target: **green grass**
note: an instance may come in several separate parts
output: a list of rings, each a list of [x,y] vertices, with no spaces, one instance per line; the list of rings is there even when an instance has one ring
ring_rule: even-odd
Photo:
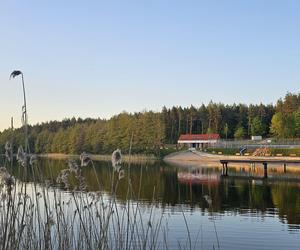
[[[290,156],[291,154],[295,154],[300,157],[300,148],[291,149],[277,148],[270,148],[271,155],[281,154],[284,156]],[[209,148],[208,147],[207,152],[210,153],[218,154],[218,152],[222,152],[224,156],[225,155],[235,155],[235,154],[240,152],[240,149],[238,148]],[[248,150],[244,153],[250,153],[251,156],[255,149],[246,149]]]
[[[284,156],[289,156],[291,154],[295,154],[300,157],[300,148],[290,149],[282,149],[278,148],[278,149],[273,148],[269,150],[271,150],[271,153],[272,155],[281,154]]]
[[[208,148],[207,151],[209,153],[213,153],[218,154],[218,152],[222,152],[223,155],[236,155],[234,154],[239,153],[239,149],[229,148]]]

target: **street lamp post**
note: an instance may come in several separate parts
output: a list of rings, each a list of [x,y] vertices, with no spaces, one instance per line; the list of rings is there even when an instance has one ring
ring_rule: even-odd
[[[29,152],[28,137],[28,118],[27,114],[26,97],[25,88],[24,77],[23,73],[19,70],[16,70],[11,73],[10,78],[14,78],[19,75],[21,75],[22,83],[23,92],[24,104],[22,108],[22,123],[25,129],[25,153],[31,153]]]

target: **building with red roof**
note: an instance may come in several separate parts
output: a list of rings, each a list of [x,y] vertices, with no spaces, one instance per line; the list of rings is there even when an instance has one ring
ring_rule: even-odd
[[[202,148],[202,149],[210,146],[213,144],[217,143],[220,138],[220,135],[218,134],[181,134],[178,140],[178,144],[186,145],[190,148]]]

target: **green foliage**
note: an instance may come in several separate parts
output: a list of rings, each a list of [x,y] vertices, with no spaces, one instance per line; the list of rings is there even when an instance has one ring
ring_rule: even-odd
[[[294,117],[295,121],[295,132],[297,137],[300,137],[300,106],[297,111],[295,113],[295,119]]]
[[[106,153],[110,153],[117,148],[121,148],[124,153],[129,153],[129,148],[132,139],[132,153],[141,153],[158,154],[165,138],[165,130],[161,113],[148,112],[131,114],[125,113],[113,117],[109,120],[93,119],[88,119],[84,120],[80,119],[63,120],[62,122],[55,121],[30,127],[29,131],[31,146],[31,150],[37,153],[55,153],[78,154],[85,151],[96,154]],[[3,154],[5,143],[13,138],[15,147],[24,144],[24,134],[22,129],[17,129],[13,131],[7,129],[0,134],[0,149]]]
[[[217,154],[218,152],[222,152],[223,155],[236,155],[234,154],[239,153],[239,149],[237,148],[209,148],[208,147],[207,152],[213,153],[211,152],[215,152]]]
[[[271,123],[271,128],[270,130],[272,134],[278,137],[284,137],[284,130],[283,117],[281,112],[277,112],[273,117]]]
[[[243,127],[238,127],[235,132],[234,134],[234,138],[237,139],[243,139],[245,135],[245,132]]]
[[[30,149],[36,153],[60,153],[77,154],[85,151],[96,154],[110,153],[117,148],[121,148],[124,153],[128,152],[131,139],[132,141],[132,153],[147,153],[159,155],[165,144],[176,144],[180,134],[219,133],[222,138],[233,139],[248,138],[252,135],[274,136],[282,138],[300,137],[300,95],[288,93],[284,99],[278,101],[276,107],[272,105],[249,105],[239,104],[227,105],[211,102],[207,105],[203,104],[199,107],[191,106],[187,108],[177,107],[168,108],[164,107],[161,112],[122,113],[113,117],[109,120],[72,118],[61,121],[53,121],[28,127]],[[4,146],[6,141],[13,140],[16,153],[16,147],[24,144],[24,131],[22,128],[12,131],[8,129],[0,133],[0,153],[4,153]]]
[[[271,147],[270,152],[272,155],[281,154],[284,156],[289,156],[291,154],[296,154],[296,156],[300,156],[300,148],[290,148],[292,149],[288,148],[272,148]]]
[[[165,128],[165,143],[173,144],[177,142],[179,135],[189,133],[193,134],[204,133],[219,133],[222,138],[234,138],[235,127],[236,128],[240,126],[244,127],[246,137],[250,137],[251,133],[250,129],[252,121],[254,117],[259,117],[262,123],[263,131],[262,135],[266,136],[269,134],[269,130],[272,117],[275,111],[275,107],[271,105],[249,105],[249,106],[242,104],[225,105],[220,103],[216,103],[210,102],[206,107],[203,103],[199,108],[192,106],[188,108],[174,107],[168,110],[165,106],[162,111],[162,117]]]
[[[300,106],[300,94],[296,95],[294,94],[288,93],[283,101],[282,100],[278,100],[276,110],[278,111],[274,115],[272,119],[271,126],[271,133],[276,136],[282,138],[292,138],[300,136],[300,110],[299,112]]]
[[[163,157],[168,155],[172,153],[174,153],[180,151],[175,147],[177,146],[172,146],[174,147],[162,148],[159,152],[159,157],[163,158]]]
[[[255,136],[256,135],[263,135],[263,134],[265,130],[263,126],[262,120],[258,117],[254,117],[253,121],[252,119],[251,128],[251,135]]]
[[[226,123],[224,127],[223,133],[224,131],[225,139],[229,138],[228,137],[228,134],[229,130],[228,123]]]
[[[213,129],[209,127],[207,130],[207,134],[213,134],[214,132],[214,130]]]

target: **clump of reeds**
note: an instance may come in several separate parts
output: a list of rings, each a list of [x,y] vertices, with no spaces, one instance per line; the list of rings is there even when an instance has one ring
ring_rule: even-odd
[[[141,166],[139,193],[134,193],[130,179],[130,172],[122,165],[123,159],[121,150],[114,151],[111,157],[111,193],[103,190],[100,176],[96,173],[96,168],[90,156],[86,153],[81,154],[79,163],[74,160],[67,161],[67,168],[63,169],[55,179],[51,166],[48,166],[52,177],[56,182],[50,182],[40,173],[39,164],[35,155],[28,156],[20,147],[17,154],[19,169],[23,174],[20,180],[16,180],[9,173],[6,167],[0,168],[1,183],[0,190],[0,239],[1,249],[30,249],[34,248],[45,249],[145,249],[168,248],[167,231],[164,215],[156,212],[155,195],[155,186],[153,192],[153,202],[149,205],[147,214],[138,202],[143,182],[142,181],[143,168]],[[88,185],[84,176],[84,168],[93,168],[99,189],[92,192],[88,191]],[[120,182],[128,183],[126,203],[118,201],[118,188]],[[38,180],[40,184],[27,182],[26,176],[29,169],[34,175],[34,180]],[[68,192],[62,191],[53,185],[62,185]]]
[[[16,158],[17,158],[17,160],[23,167],[27,166],[27,155],[24,151],[22,146],[19,146]]]
[[[67,201],[63,197],[63,193],[50,187],[39,173],[34,156],[30,160],[32,171],[36,174],[35,178],[45,183],[44,185],[28,184],[25,179],[16,183],[14,179],[8,172],[6,168],[0,168],[1,181],[2,187],[0,191],[1,195],[0,206],[0,242],[2,242],[2,249],[23,248],[68,249],[72,248],[95,249],[121,249],[125,248],[130,249],[145,248],[149,246],[154,246],[158,236],[159,224],[154,231],[155,220],[151,217],[147,221],[142,220],[142,214],[138,205],[131,202],[132,190],[128,192],[127,207],[117,203],[117,192],[118,184],[124,177],[125,171],[122,167],[122,151],[118,150],[112,154],[112,191],[109,199],[101,189],[101,184],[99,180],[99,190],[94,192],[86,192],[86,184],[82,169],[94,164],[87,154],[82,154],[80,165],[73,161],[68,161],[68,168],[62,170],[57,178],[58,182],[63,184],[71,193]],[[20,148],[18,155],[18,162],[20,167],[25,172],[23,161],[24,153]],[[77,181],[76,185],[69,182],[72,174]],[[113,173],[118,173],[116,180]],[[128,206],[132,209],[128,212]]]
[[[8,162],[11,162],[13,157],[13,155],[12,146],[10,142],[6,142],[5,147],[5,156],[7,161],[8,159]]]
[[[68,168],[62,170],[56,180],[58,184],[59,183],[65,184],[64,185],[65,189],[70,187],[70,175],[73,174],[73,175],[78,182],[78,185],[74,187],[74,190],[78,190],[82,191],[86,190],[87,186],[85,178],[82,173],[82,166],[87,166],[86,163],[82,162],[82,165],[80,166],[74,161],[73,160],[69,160],[68,163]]]
[[[9,174],[6,168],[2,167],[0,167],[0,186],[4,187],[6,188],[8,193],[10,194],[13,186],[14,186],[15,182],[14,177]]]

